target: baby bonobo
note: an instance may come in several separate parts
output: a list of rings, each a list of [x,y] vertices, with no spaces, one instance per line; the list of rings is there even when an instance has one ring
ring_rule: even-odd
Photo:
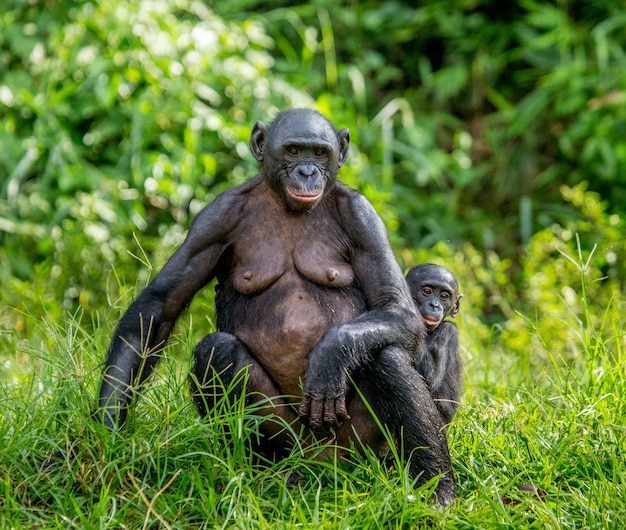
[[[432,396],[445,424],[449,424],[459,405],[461,389],[461,362],[458,350],[458,333],[455,323],[443,319],[449,316],[456,317],[459,310],[459,302],[463,295],[458,292],[458,282],[454,274],[445,267],[428,263],[418,265],[410,269],[406,277],[413,299],[423,318],[427,328],[426,346],[414,365],[426,381]]]

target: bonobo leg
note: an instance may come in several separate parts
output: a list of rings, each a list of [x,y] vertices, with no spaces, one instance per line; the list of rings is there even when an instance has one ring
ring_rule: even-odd
[[[357,385],[381,423],[389,428],[399,447],[403,447],[408,460],[411,476],[419,477],[418,484],[422,484],[438,475],[442,475],[436,490],[437,501],[443,506],[447,505],[456,497],[454,480],[449,451],[442,419],[424,380],[413,367],[407,354],[399,347],[391,346],[382,350],[372,365],[355,375]],[[361,436],[362,441],[369,445],[369,441]],[[353,422],[362,420],[353,417]],[[352,406],[349,414],[354,415]]]
[[[229,386],[233,386],[228,395],[231,399],[240,396],[244,390],[245,381],[246,404],[258,403],[262,405],[255,411],[256,415],[269,417],[261,426],[261,432],[269,438],[263,442],[264,449],[289,449],[293,442],[285,428],[285,424],[292,424],[297,418],[296,412],[284,397],[280,396],[279,390],[260,364],[252,356],[245,344],[233,334],[218,332],[207,336],[194,348],[192,370],[190,378],[193,399],[201,416],[205,416],[227,392]],[[232,385],[239,373],[239,380]],[[271,417],[280,419],[272,422]]]

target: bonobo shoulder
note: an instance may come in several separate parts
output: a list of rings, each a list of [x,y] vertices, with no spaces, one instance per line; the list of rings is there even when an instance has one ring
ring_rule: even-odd
[[[333,187],[333,192],[340,213],[346,216],[357,215],[367,217],[372,216],[379,217],[374,208],[367,198],[361,193],[351,188],[340,182],[336,182]]]
[[[227,189],[219,195],[199,212],[192,224],[191,231],[199,231],[206,232],[207,230],[227,233],[231,231],[241,218],[241,212],[245,207],[251,192],[253,192],[263,181],[263,176],[259,175],[234,188]]]
[[[381,218],[367,198],[362,194],[337,181],[332,191],[336,201],[337,210],[342,225],[349,235],[357,241],[364,243],[368,241],[375,243],[388,240],[387,233]]]

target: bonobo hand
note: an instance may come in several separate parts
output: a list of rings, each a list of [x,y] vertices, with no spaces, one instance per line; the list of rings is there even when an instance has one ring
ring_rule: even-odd
[[[336,352],[341,350],[337,343],[336,338],[331,331],[327,332],[311,354],[304,389],[304,396],[299,409],[300,420],[314,428],[333,428],[341,425],[347,417],[345,397],[347,389],[347,377],[344,369]]]
[[[313,392],[305,389],[304,396],[299,409],[300,420],[314,428],[334,428],[341,425],[346,418],[347,414],[345,399],[345,392],[340,395],[334,394],[329,394],[330,389],[327,389],[322,392]]]

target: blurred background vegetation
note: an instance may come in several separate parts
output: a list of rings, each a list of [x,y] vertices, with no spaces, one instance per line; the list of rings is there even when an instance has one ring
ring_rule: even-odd
[[[554,349],[567,342],[585,314],[583,304],[592,303],[600,327],[608,311],[622,310],[626,265],[626,13],[622,0],[513,0],[504,4],[494,0],[346,1],[319,0],[295,6],[288,1],[110,0],[5,0],[0,15],[0,319],[2,329],[23,336],[33,332],[29,323],[43,314],[61,322],[68,313],[109,320],[105,333],[109,333],[123,308],[182,240],[193,216],[220,192],[254,175],[258,168],[246,145],[255,120],[270,121],[279,110],[294,106],[318,107],[338,127],[350,127],[353,142],[349,163],[339,175],[344,182],[366,194],[383,217],[403,268],[425,260],[445,263],[459,275],[465,296],[462,314],[474,340],[488,348],[496,334],[505,346],[532,356],[533,341],[550,342]],[[536,336],[527,333],[529,319],[541,332]],[[587,276],[584,301],[579,294]],[[197,311],[210,314],[210,303]]]

